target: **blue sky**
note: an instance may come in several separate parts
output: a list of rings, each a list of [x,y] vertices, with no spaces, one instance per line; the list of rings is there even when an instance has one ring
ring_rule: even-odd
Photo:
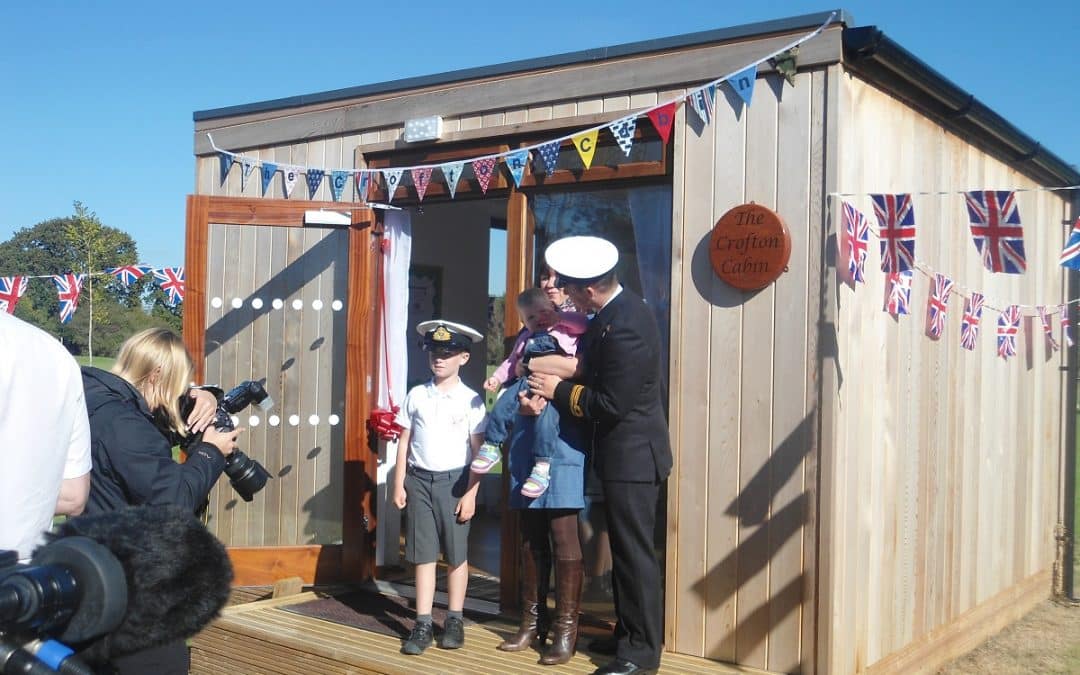
[[[73,200],[81,201],[107,224],[129,232],[138,244],[143,262],[159,266],[182,264],[185,196],[193,190],[192,115],[195,111],[735,25],[827,10],[836,6],[804,1],[727,3],[686,0],[602,2],[297,2],[64,2],[41,0],[7,5],[0,31],[0,84],[4,93],[0,114],[6,156],[0,171],[0,240],[45,219],[71,214]],[[907,2],[849,2],[842,6],[854,16],[856,25],[874,25],[1071,164],[1080,164],[1080,88],[1076,80],[1080,1],[948,3],[911,0]]]

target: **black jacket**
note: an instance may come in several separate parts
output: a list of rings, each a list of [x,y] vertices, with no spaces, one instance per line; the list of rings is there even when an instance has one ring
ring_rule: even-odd
[[[201,441],[191,448],[186,463],[180,464],[173,460],[172,447],[178,440],[168,431],[158,427],[142,396],[125,380],[109,372],[90,367],[82,367],[83,381],[90,425],[92,464],[90,493],[85,512],[96,513],[112,511],[128,505],[175,505],[194,512],[201,506],[224,469],[225,458],[217,447]]]
[[[665,479],[672,469],[672,454],[661,398],[660,359],[660,339],[654,316],[641,298],[625,289],[592,318],[584,338],[585,375],[582,384],[564,381],[556,388],[554,403],[561,414],[579,418],[593,425],[593,450],[599,475],[602,480],[629,481],[652,481]]]

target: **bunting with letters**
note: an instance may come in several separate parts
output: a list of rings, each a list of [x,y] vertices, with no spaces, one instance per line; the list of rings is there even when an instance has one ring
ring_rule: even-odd
[[[473,171],[483,194],[486,194],[492,177],[494,173],[496,158],[490,157],[472,161]]]
[[[439,165],[445,180],[451,199],[455,197],[457,186],[463,172],[464,162],[452,162]]]
[[[586,170],[590,168],[593,158],[595,152],[598,135],[598,130],[594,129],[593,130],[573,136],[571,140],[577,149],[582,162]]]
[[[556,170],[561,145],[561,141],[553,141],[539,146],[537,149],[542,159],[546,174],[553,174]]]
[[[1018,305],[1008,305],[1001,313],[998,320],[997,335],[997,354],[1005,360],[1016,355],[1017,341],[1022,316]]]
[[[244,156],[241,160],[242,169],[241,180],[241,192],[246,191],[246,186],[249,178],[256,164],[256,162],[252,159]]]
[[[648,111],[647,115],[661,138],[662,142],[666,145],[669,141],[670,135],[674,120],[677,105],[675,102],[671,102]]]
[[[399,186],[401,177],[403,173],[404,169],[383,169],[382,172],[384,183],[386,187],[388,202],[392,202],[397,189]]]
[[[419,167],[411,170],[411,174],[413,182],[417,195],[419,201],[422,201],[430,182],[432,171],[432,167]]]
[[[306,173],[306,181],[308,189],[309,199],[314,199],[325,174],[324,170],[309,168]]]
[[[24,276],[5,276],[0,278],[0,311],[4,311],[13,315],[19,300],[24,294],[28,286],[28,278]]]
[[[261,168],[262,195],[265,196],[272,181],[273,177],[277,170],[277,164],[269,162],[263,162]]]
[[[628,117],[616,121],[610,124],[608,128],[624,153],[628,158],[632,149],[636,122],[634,117]]]
[[[349,182],[349,172],[340,170],[333,170],[330,175],[330,184],[332,199],[336,202],[341,200],[345,188]]]
[[[728,80],[728,83],[744,102],[746,107],[750,107],[756,81],[757,65],[755,64],[736,74]]]
[[[289,199],[298,180],[299,170],[295,167],[284,167],[282,172],[283,182],[283,189],[286,199]]]
[[[524,173],[529,161],[529,150],[520,150],[511,154],[506,157],[506,165],[510,172],[516,187],[520,187]]]

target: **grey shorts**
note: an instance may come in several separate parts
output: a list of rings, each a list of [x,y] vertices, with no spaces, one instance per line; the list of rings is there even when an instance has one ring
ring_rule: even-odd
[[[457,503],[467,490],[469,475],[469,466],[459,469],[443,472],[433,472],[413,467],[408,468],[405,480],[405,486],[407,499],[405,513],[406,559],[413,564],[422,564],[436,562],[441,549],[449,567],[456,567],[468,559],[469,522],[459,523],[455,514]]]

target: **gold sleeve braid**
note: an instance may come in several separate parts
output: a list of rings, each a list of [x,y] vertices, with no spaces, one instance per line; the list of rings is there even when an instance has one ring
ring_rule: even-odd
[[[569,407],[572,415],[580,418],[584,416],[584,412],[580,404],[580,400],[581,396],[584,391],[584,386],[579,384],[580,385],[574,385],[569,396]]]

